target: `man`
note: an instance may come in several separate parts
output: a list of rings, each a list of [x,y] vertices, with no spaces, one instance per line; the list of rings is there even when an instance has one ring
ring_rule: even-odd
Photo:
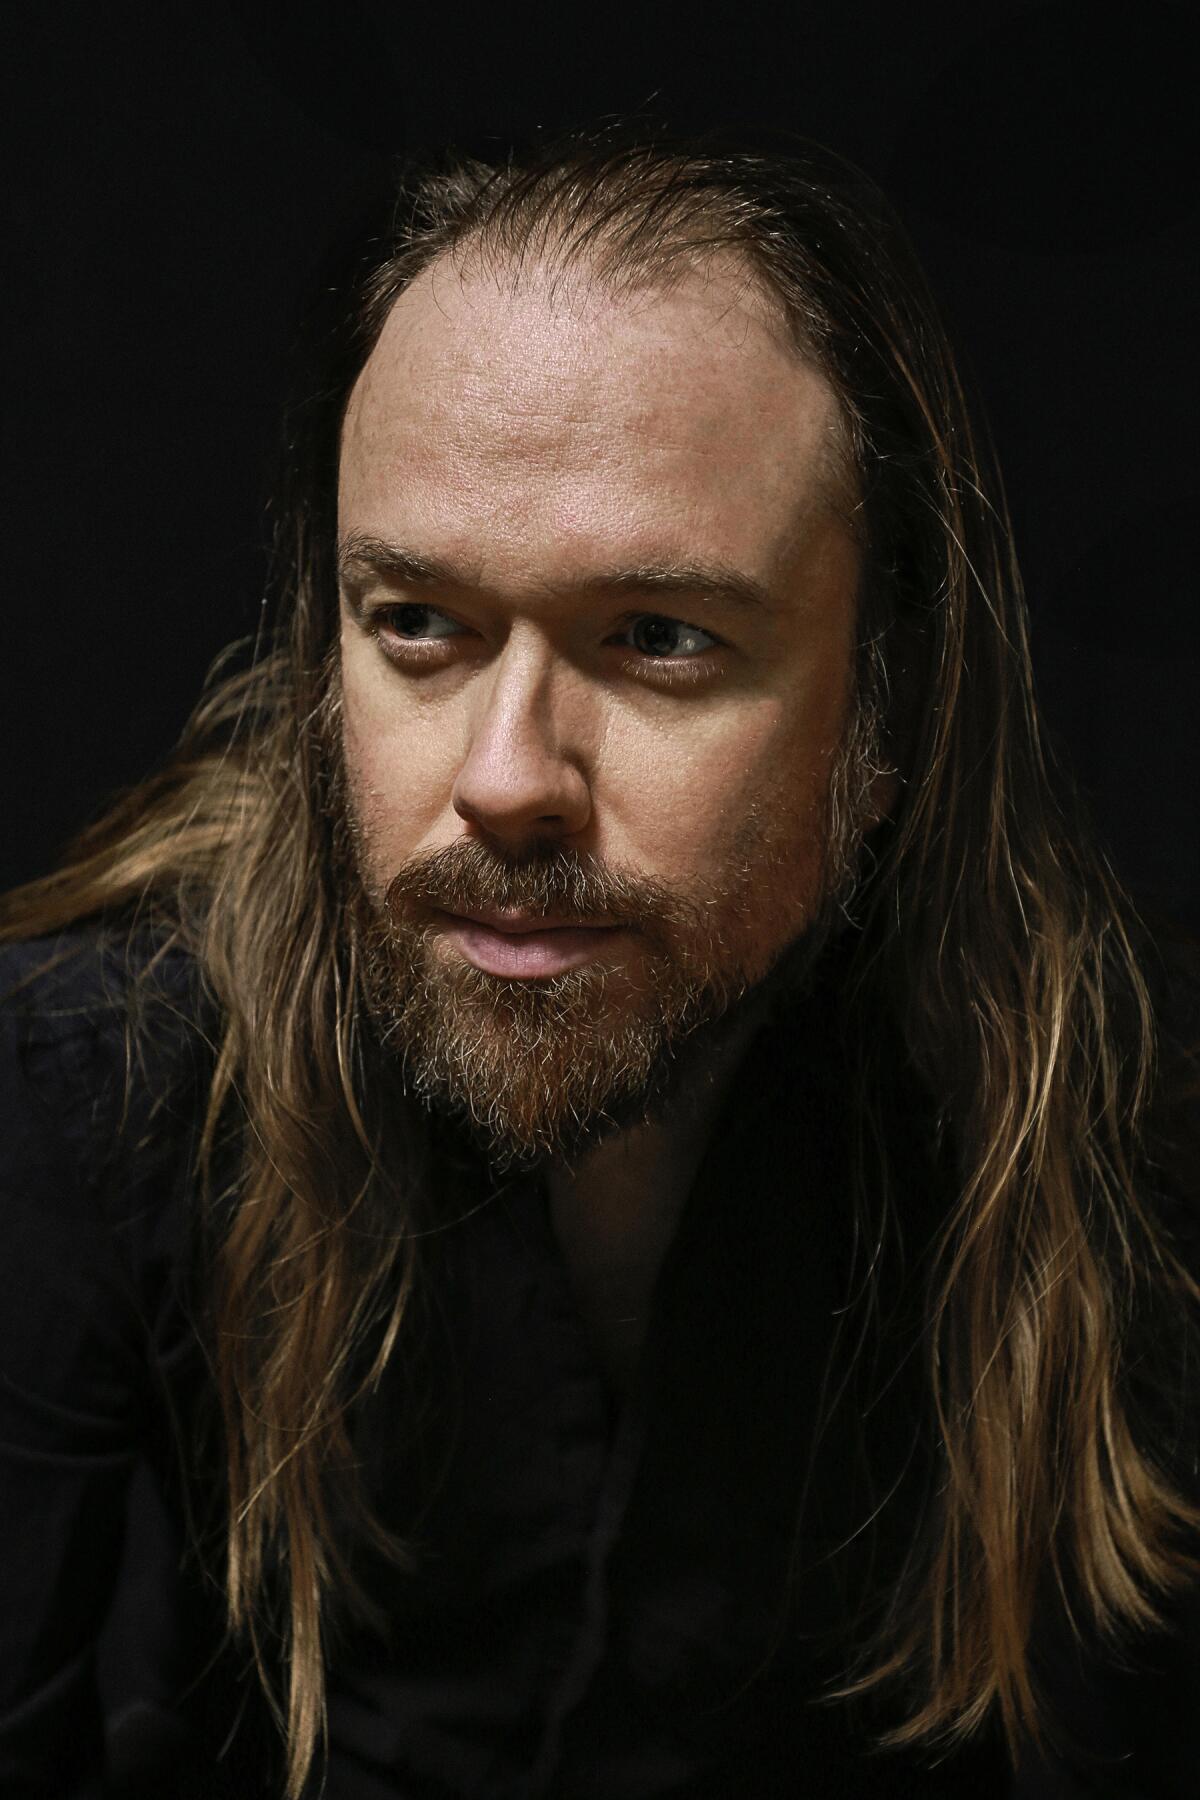
[[[213,687],[172,765],[83,839],[65,868],[9,900],[6,1399],[7,1595],[0,1746],[3,1793],[281,1792],[341,1797],[997,1792],[1181,1794],[1194,1664],[1177,1648],[1194,1566],[1194,1417],[1178,1375],[1195,1333],[1189,1194],[1169,1155],[1179,1141],[1167,975],[1043,766],[1016,575],[932,306],[886,206],[864,181],[815,148],[771,159],[661,141],[573,142],[494,172],[468,161],[408,180],[389,227],[338,294],[339,332],[292,421],[277,648]]]

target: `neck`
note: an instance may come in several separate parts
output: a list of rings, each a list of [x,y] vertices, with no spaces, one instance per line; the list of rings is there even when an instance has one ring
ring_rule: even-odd
[[[569,1269],[576,1297],[611,1381],[621,1390],[628,1386],[645,1334],[654,1284],[711,1139],[712,1131],[747,1047],[761,1021],[759,1008],[753,1007],[717,1040],[697,1044],[683,1064],[670,1110],[661,1117],[617,1133],[597,1144],[575,1165],[551,1164],[546,1171],[546,1190],[553,1227]]]
[[[595,1144],[573,1163],[553,1162],[546,1169],[547,1192],[561,1203],[569,1200],[610,1211],[637,1212],[640,1200],[652,1208],[662,1187],[690,1186],[706,1149],[716,1119],[758,1022],[749,1018],[718,1044],[699,1046],[684,1060],[669,1109],[650,1120],[616,1132]]]

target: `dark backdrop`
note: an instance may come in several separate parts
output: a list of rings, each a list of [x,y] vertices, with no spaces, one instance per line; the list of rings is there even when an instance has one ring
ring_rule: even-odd
[[[847,153],[892,192],[922,252],[999,444],[1031,596],[1039,686],[1052,732],[1085,788],[1117,865],[1143,900],[1200,926],[1200,699],[1194,539],[1200,28],[1194,7],[1149,0],[1132,5],[835,0],[833,4],[614,12],[563,4],[543,14],[504,6],[468,26],[461,7],[360,0],[143,4],[20,8],[3,54],[10,208],[3,347],[10,444],[5,466],[3,721],[6,732],[0,886],[40,871],[73,829],[169,750],[213,655],[255,625],[263,572],[264,502],[288,343],[314,270],[394,148],[456,140],[481,153],[501,140],[642,107],[684,126],[762,124],[806,132]]]

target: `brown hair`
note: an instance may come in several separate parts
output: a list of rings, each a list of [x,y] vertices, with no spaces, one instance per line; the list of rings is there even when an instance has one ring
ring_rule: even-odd
[[[340,424],[350,389],[399,293],[434,258],[471,249],[505,266],[530,255],[618,284],[669,280],[673,269],[717,253],[739,256],[840,395],[869,565],[860,604],[857,704],[883,718],[903,791],[854,901],[856,938],[844,994],[845,1034],[857,1066],[859,1240],[864,1256],[905,1225],[890,1209],[891,1153],[881,1119],[880,1019],[890,1021],[936,1110],[936,1138],[955,1180],[925,1280],[920,1341],[939,1474],[903,1576],[839,1693],[898,1682],[908,1711],[890,1741],[954,1740],[998,1709],[1013,1747],[1039,1724],[1029,1653],[1034,1608],[1048,1578],[1101,1630],[1153,1621],[1156,1599],[1191,1570],[1175,1539],[1200,1520],[1139,1434],[1126,1383],[1126,1334],[1144,1288],[1172,1282],[1188,1319],[1197,1293],[1144,1200],[1142,1122],[1154,1078],[1155,1024],[1127,904],[1060,777],[1052,780],[1035,711],[1022,591],[999,487],[971,422],[942,327],[901,229],[874,186],[830,153],[797,141],[769,155],[650,133],[580,137],[493,169],[467,158],[403,172],[388,218],[335,293],[336,318],[317,325],[324,365],[289,415],[287,480],[276,531],[277,642],[240,675],[216,674],[171,763],[83,836],[61,870],[8,898],[4,935],[39,934],[95,914],[154,922],[197,958],[224,1019],[204,1138],[207,1170],[220,1144],[238,1146],[236,1182],[211,1196],[213,1349],[228,1454],[227,1590],[232,1627],[249,1635],[270,1693],[269,1634],[283,1634],[291,1796],[298,1795],[323,1727],[323,1623],[331,1594],[350,1592],[349,1535],[377,1528],[355,1485],[349,1426],[401,1339],[417,1272],[410,1226],[435,1175],[419,1120],[385,1111],[366,1038],[358,947],[333,886],[336,815],[327,747],[336,637],[335,492]],[[882,1301],[866,1278],[852,1322],[865,1344]],[[271,1562],[282,1570],[283,1610],[271,1613]]]

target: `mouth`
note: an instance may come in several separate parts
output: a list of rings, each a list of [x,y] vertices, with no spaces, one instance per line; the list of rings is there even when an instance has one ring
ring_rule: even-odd
[[[597,959],[625,928],[607,921],[595,923],[557,922],[540,915],[516,912],[493,912],[476,916],[441,912],[437,915],[444,934],[467,960],[486,972],[510,977],[548,977]]]
[[[537,912],[529,909],[511,908],[507,909],[483,909],[451,913],[446,916],[481,925],[508,935],[525,935],[562,929],[598,929],[611,927],[615,922],[606,919],[583,920]]]

